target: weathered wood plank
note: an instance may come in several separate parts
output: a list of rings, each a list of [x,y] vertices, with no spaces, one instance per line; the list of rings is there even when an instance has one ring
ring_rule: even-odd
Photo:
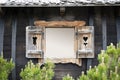
[[[103,43],[103,50],[106,50],[107,44],[107,26],[106,28],[107,24],[106,21],[106,17],[105,13],[102,17],[102,37],[103,41],[102,39]]]
[[[12,17],[10,16],[11,14],[12,13],[8,11],[11,11],[9,9],[5,12],[4,16],[5,14],[4,19],[4,42],[3,46],[4,58],[8,59],[8,61],[11,57],[11,52],[12,48],[11,47],[12,33],[12,24],[11,26],[12,22]]]
[[[116,19],[116,23],[117,35],[117,43],[120,42],[120,8],[118,7],[116,11],[117,13]]]
[[[26,41],[25,36],[26,38],[25,33],[25,29],[27,25],[28,27],[29,23],[29,16],[26,11],[27,11],[27,9],[21,8],[20,8],[16,10],[17,14],[16,13],[17,21],[17,27],[16,31],[17,29],[16,34],[16,80],[20,80],[20,76],[19,75],[22,67],[23,69],[24,67],[27,63],[29,59],[28,60],[25,56],[26,53],[25,52],[26,48],[25,43],[26,42],[25,39]],[[36,59],[32,59],[33,62],[38,61]]]
[[[94,43],[95,47],[94,46],[95,53],[95,57],[92,61],[92,66],[94,66],[98,64],[97,58],[98,52],[99,54],[102,48],[102,29],[101,25],[102,27],[101,13],[101,7],[94,7],[94,16],[93,14],[94,18],[94,41],[95,45]]]
[[[110,43],[116,44],[117,42],[117,36],[116,23],[115,15],[115,11],[113,7],[110,7],[106,9],[107,11],[106,10],[106,15],[107,19],[106,17],[107,25],[107,45],[110,45]],[[108,13],[110,14],[107,14]]]
[[[92,10],[89,17],[89,26],[93,26],[94,25],[93,14],[93,8]],[[87,61],[87,70],[90,68],[88,67],[92,65],[92,59],[88,58]],[[91,9],[90,8],[90,10],[91,10]]]
[[[94,7],[94,30],[95,28],[94,32],[95,30],[94,34],[95,38],[94,36],[95,40],[95,50],[94,48],[95,52],[95,55],[97,58],[98,52],[99,54],[102,48],[102,26],[101,28],[102,24],[102,19],[101,15],[102,17],[101,12],[101,7]],[[97,62],[92,62],[95,63]]]
[[[11,47],[12,45],[11,56],[12,58],[14,63],[16,63],[16,33],[17,25],[17,21],[14,17],[12,23],[12,40],[11,45],[12,43]],[[12,72],[12,80],[16,80],[16,65]]]
[[[120,16],[116,18],[116,22],[117,32],[117,42],[120,42]]]
[[[84,21],[36,21],[33,23],[37,26],[44,27],[65,27],[63,26],[72,27],[78,27],[83,26],[87,23]]]
[[[3,46],[4,34],[4,22],[2,18],[0,18],[0,55],[2,51],[3,53]]]

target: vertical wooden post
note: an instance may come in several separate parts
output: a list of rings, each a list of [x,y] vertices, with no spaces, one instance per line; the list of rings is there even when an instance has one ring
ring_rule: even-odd
[[[34,13],[34,9],[30,8],[28,9],[27,10],[27,14],[29,17],[29,26],[33,26],[34,24],[34,17],[32,16],[36,15]]]
[[[117,32],[117,42],[120,42],[120,16],[116,18],[116,22]]]
[[[16,34],[17,26],[17,22],[16,17],[13,17],[12,22],[12,42],[10,43],[12,43],[11,47],[12,45],[11,56],[12,57],[14,64],[15,62],[16,63]],[[12,72],[12,80],[16,80],[16,64],[15,64],[15,67]]]
[[[102,39],[103,43],[103,50],[106,50],[107,44],[107,27],[106,18],[106,14],[107,13],[103,12],[102,21],[102,37],[103,41]]]
[[[89,26],[93,26],[94,23],[93,18],[93,9],[90,8],[90,13],[91,11],[89,18]],[[92,59],[88,58],[87,61],[87,70],[90,68],[88,67],[92,65]]]
[[[118,13],[118,14],[116,18],[116,23],[117,35],[117,42],[120,42],[120,8],[117,9]]]
[[[3,46],[4,34],[4,22],[3,18],[0,17],[0,55],[2,51],[3,53]]]

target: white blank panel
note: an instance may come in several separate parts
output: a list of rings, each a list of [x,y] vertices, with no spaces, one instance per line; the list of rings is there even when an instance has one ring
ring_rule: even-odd
[[[74,28],[46,28],[46,49],[45,58],[75,58],[74,47]]]

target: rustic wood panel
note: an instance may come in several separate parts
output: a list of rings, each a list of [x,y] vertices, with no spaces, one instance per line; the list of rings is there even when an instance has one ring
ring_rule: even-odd
[[[97,65],[98,64],[97,57],[98,53],[100,53],[100,51],[102,48],[102,29],[101,25],[102,27],[101,13],[101,7],[94,7],[94,37],[95,41],[94,39],[95,45],[95,50],[94,48],[95,52],[95,58],[93,60],[92,66]]]
[[[11,41],[12,47],[11,56],[13,60],[13,61],[15,64],[15,66],[12,72],[12,80],[16,80],[16,30],[17,28],[16,24],[17,26],[17,21],[15,16],[13,16],[12,20],[13,18],[12,23],[12,43]]]
[[[118,7],[115,9],[117,14],[116,15],[116,23],[117,35],[117,43],[120,42],[120,8]]]
[[[12,30],[12,25],[11,27],[12,23],[12,17],[10,15],[12,14],[8,12],[11,10],[9,8],[7,12],[6,10],[4,17],[5,15],[4,20],[5,18],[4,23],[4,39],[3,50],[4,58],[9,59],[11,58],[11,44]]]
[[[28,20],[26,18],[27,14],[26,16],[26,12],[23,8],[19,8],[19,10],[17,10],[17,28],[16,32],[17,30],[16,37],[16,71],[17,75],[16,73],[16,79],[19,80],[20,79],[19,74],[19,73],[21,70],[19,67],[23,68],[21,66],[25,65],[27,62],[28,61],[25,57],[25,27],[27,26]]]
[[[102,39],[103,43],[102,46],[103,44],[103,50],[106,50],[107,44],[107,27],[106,16],[106,12],[104,6],[102,9],[102,37],[103,41]]]
[[[94,18],[93,14],[94,16],[93,10],[93,6],[91,9],[90,7],[88,11],[90,12],[89,15],[89,26],[93,26],[94,28]],[[92,67],[92,59],[87,59],[87,71],[91,65]],[[95,52],[95,51],[94,50],[94,52]]]
[[[120,17],[117,17],[116,21],[117,31],[117,42],[120,42]]]
[[[86,24],[85,21],[43,21],[39,20],[41,21],[36,21],[34,22],[35,26],[46,27],[80,27],[85,25]]]
[[[110,45],[110,43],[116,44],[117,42],[117,37],[116,24],[115,19],[114,8],[112,7],[110,7],[106,9],[107,11],[108,12],[106,13],[107,15],[107,45]],[[108,15],[107,13],[108,13],[109,13]]]
[[[0,55],[2,51],[3,53],[3,46],[4,34],[4,21],[2,20],[4,20],[1,16],[0,19]]]

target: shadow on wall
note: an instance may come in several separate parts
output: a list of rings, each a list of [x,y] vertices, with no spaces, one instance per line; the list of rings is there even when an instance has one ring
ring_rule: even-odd
[[[55,75],[53,79],[54,80],[62,80],[62,78],[68,74],[72,76],[73,78],[77,79],[81,74],[81,67],[75,64],[69,63],[57,63],[59,64],[55,64],[55,70],[54,68],[55,74]]]

